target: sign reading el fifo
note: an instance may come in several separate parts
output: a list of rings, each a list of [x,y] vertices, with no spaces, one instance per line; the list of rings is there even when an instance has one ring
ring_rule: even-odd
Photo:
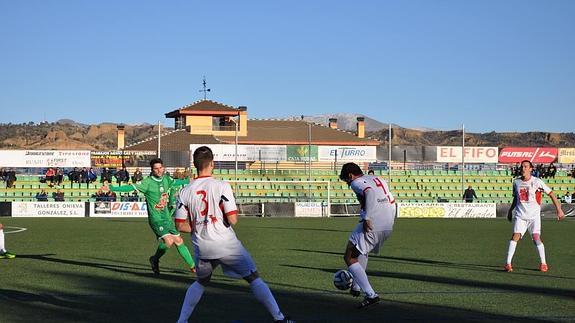
[[[575,148],[560,148],[558,154],[558,161],[559,163],[570,164],[575,163]]]
[[[464,161],[467,163],[498,163],[498,147],[464,147]],[[437,154],[437,162],[458,163],[462,162],[462,147],[454,146],[436,146]]]

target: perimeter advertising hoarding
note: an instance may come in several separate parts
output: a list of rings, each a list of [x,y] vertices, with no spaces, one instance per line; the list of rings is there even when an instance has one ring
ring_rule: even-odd
[[[12,202],[12,216],[15,217],[85,217],[85,202]]]
[[[320,202],[295,202],[295,217],[321,217],[327,214],[327,204]]]
[[[147,217],[147,206],[145,202],[106,202],[102,201],[100,202],[96,202],[90,203],[90,217],[138,217],[143,218]]]
[[[126,150],[124,151],[95,151],[91,153],[91,161],[92,167],[99,167],[97,168],[110,167],[115,168],[124,166],[127,167],[145,167],[149,166],[149,161],[157,155],[157,151],[130,151]]]
[[[22,167],[39,168],[58,167],[62,168],[67,167],[90,167],[90,151],[70,150],[0,150],[0,167]]]
[[[496,218],[496,203],[398,203],[398,217],[405,218]]]
[[[237,161],[281,161],[286,160],[286,146],[280,145],[237,145]],[[202,146],[208,146],[212,151],[214,155],[214,161],[236,161],[236,145],[224,144],[212,144],[208,145],[192,144],[190,146],[191,161],[193,158],[193,152],[198,148]]]
[[[465,153],[464,160],[467,163],[498,163],[498,147],[465,147],[464,150]],[[437,155],[436,162],[455,163],[462,163],[462,147],[454,146],[436,146]]]
[[[287,161],[308,162],[311,158],[311,161],[318,161],[318,146],[314,145],[308,146],[310,145],[290,145],[286,147],[287,153]],[[309,150],[311,146],[311,151]]]
[[[318,155],[319,161],[342,162],[372,162],[376,161],[377,154],[377,150],[376,146],[318,146]]]
[[[560,148],[558,152],[558,162],[560,163],[567,164],[571,164],[575,163],[575,148]]]
[[[502,149],[499,155],[499,163],[519,163],[524,160],[528,160],[534,163],[549,163],[553,162],[557,159],[558,153],[558,149],[550,147],[507,147]]]

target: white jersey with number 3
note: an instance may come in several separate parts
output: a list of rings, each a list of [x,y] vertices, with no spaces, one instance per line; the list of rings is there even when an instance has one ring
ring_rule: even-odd
[[[184,221],[189,218],[192,229],[192,241],[197,257],[201,259],[218,259],[235,253],[242,246],[231,226],[227,222],[226,217],[237,213],[237,208],[232,190],[229,183],[210,177],[198,177],[180,191],[178,198],[176,214],[175,215],[176,221]]]

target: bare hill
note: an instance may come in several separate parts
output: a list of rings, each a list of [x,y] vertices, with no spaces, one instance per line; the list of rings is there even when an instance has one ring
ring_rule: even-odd
[[[0,149],[73,149],[97,151],[102,150],[115,150],[117,143],[117,132],[115,123],[103,123],[95,125],[86,125],[77,123],[71,120],[62,120],[52,123],[45,122],[38,124],[31,123],[25,124],[0,124]],[[538,132],[516,133],[502,133],[490,132],[488,133],[466,133],[466,145],[473,146],[538,146],[575,147],[575,133],[558,133]],[[393,132],[392,136],[394,145],[422,146],[434,146],[438,145],[457,146],[461,144],[461,131],[424,131],[393,126]],[[144,124],[140,125],[126,125],[126,143],[130,144],[157,135],[157,125]],[[368,131],[368,136],[380,140],[385,145],[388,139],[387,125],[374,122],[374,128],[381,129],[381,125],[385,125],[384,129],[376,131]],[[343,115],[338,115],[338,126],[349,123]],[[323,116],[316,120],[322,124],[328,125]]]
[[[491,132],[487,133],[465,133],[465,144],[469,146],[493,146],[497,147],[512,146],[542,146],[565,147],[575,147],[575,133],[562,133],[534,132],[518,133],[514,132],[504,133]],[[397,145],[424,146],[457,146],[461,145],[462,135],[461,131],[423,131],[398,127],[392,128],[392,144]],[[388,130],[379,131],[368,133],[368,135],[383,142],[388,142]]]
[[[2,124],[0,127],[0,149],[67,149],[90,150],[94,151],[103,150],[112,150],[117,148],[117,124],[111,123],[104,123],[96,125],[85,125],[77,123],[71,120],[61,120],[53,123],[44,122],[37,124],[32,123],[24,124]],[[125,125],[126,137],[126,143],[130,143],[148,138],[157,134],[157,125],[144,124],[144,125]]]

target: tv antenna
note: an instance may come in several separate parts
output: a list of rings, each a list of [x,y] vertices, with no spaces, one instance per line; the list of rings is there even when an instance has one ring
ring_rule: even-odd
[[[209,92],[212,90],[208,88],[207,89],[207,85],[205,75],[203,78],[203,89],[201,90],[199,90],[199,92],[203,92],[204,94],[204,100],[206,100],[207,96],[207,92]]]

